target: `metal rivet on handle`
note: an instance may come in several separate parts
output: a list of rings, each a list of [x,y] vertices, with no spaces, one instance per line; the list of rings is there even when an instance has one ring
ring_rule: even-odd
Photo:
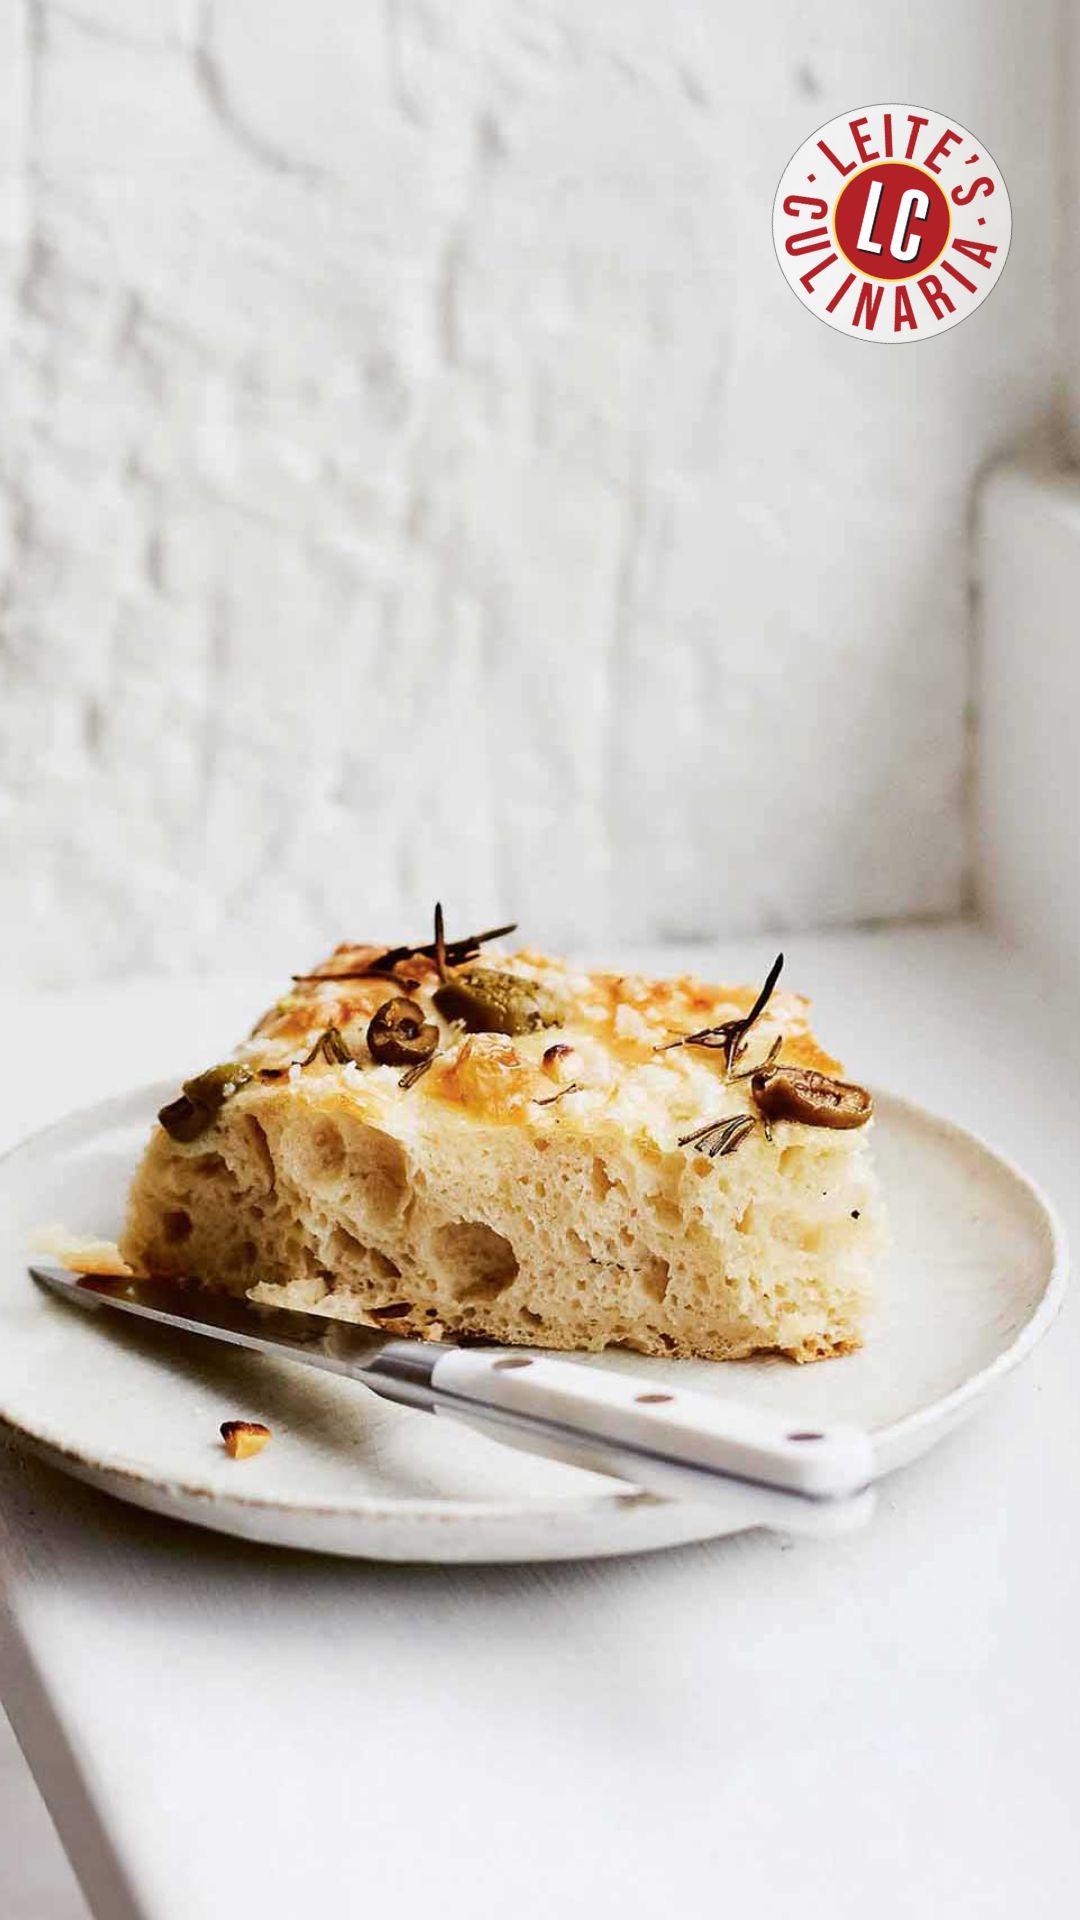
[[[493,1370],[508,1370],[526,1368],[533,1364],[530,1358],[515,1356],[508,1356],[494,1362]]]
[[[811,1431],[801,1431],[788,1434],[787,1438],[789,1442],[811,1442],[820,1440],[824,1437],[821,1432]]]
[[[635,1399],[638,1404],[652,1404],[669,1403],[675,1398],[672,1394],[663,1392],[650,1392],[636,1395]]]

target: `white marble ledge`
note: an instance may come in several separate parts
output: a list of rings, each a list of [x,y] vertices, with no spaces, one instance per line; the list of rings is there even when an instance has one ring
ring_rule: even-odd
[[[766,1920],[892,1920],[948,1911],[951,1920],[1008,1920],[1029,1910],[1073,1912],[1080,1901],[1073,1804],[1080,1683],[1073,1654],[1080,1606],[1078,1316],[1071,1302],[1050,1338],[978,1421],[886,1486],[870,1530],[828,1545],[750,1536],[632,1561],[500,1570],[377,1568],[260,1551],[130,1511],[0,1450],[0,1683],[100,1920],[281,1920],[385,1911],[453,1920],[591,1920],[601,1909],[644,1920],[668,1910],[693,1920],[722,1901]],[[1073,1043],[1063,1007],[1028,963],[969,927],[805,937],[792,944],[790,978],[816,995],[822,1032],[858,1072],[974,1125],[1031,1170],[1080,1232],[1080,1120]],[[204,982],[0,1000],[7,1054],[0,1108],[5,1135],[74,1102],[220,1054],[273,983]],[[760,975],[772,951],[764,940],[696,955],[701,971]]]
[[[0,1711],[0,1910],[5,1920],[86,1920],[87,1908],[5,1716]]]

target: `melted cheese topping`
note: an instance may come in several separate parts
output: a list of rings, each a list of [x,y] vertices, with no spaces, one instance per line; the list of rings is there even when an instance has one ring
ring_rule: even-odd
[[[751,1110],[747,1080],[725,1080],[722,1050],[669,1044],[688,1034],[746,1015],[758,995],[756,985],[712,985],[689,975],[658,979],[643,975],[580,971],[530,948],[508,956],[486,950],[470,966],[508,972],[546,988],[562,1012],[561,1024],[522,1035],[470,1034],[441,1017],[432,1004],[439,977],[433,962],[422,957],[401,962],[390,977],[302,979],[263,1017],[241,1054],[250,1065],[281,1067],[303,1056],[320,1033],[333,1024],[341,1030],[357,1058],[356,1067],[313,1063],[303,1077],[330,1074],[342,1079],[362,1104],[375,1106],[434,1101],[488,1123],[528,1120],[532,1126],[589,1126],[601,1118],[634,1131],[646,1130],[664,1148],[706,1119]],[[408,993],[440,1028],[440,1047],[430,1069],[407,1092],[398,1089],[401,1069],[372,1063],[365,1045],[366,1027],[379,1006],[399,993]],[[780,1036],[779,1061],[836,1074],[841,1064],[820,1048],[809,1025],[809,1002],[801,995],[777,990],[751,1032],[737,1071],[753,1069]],[[375,963],[383,949],[344,945],[316,973],[337,976]]]

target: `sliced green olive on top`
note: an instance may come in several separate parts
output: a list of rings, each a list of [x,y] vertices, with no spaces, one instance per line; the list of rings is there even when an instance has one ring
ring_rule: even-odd
[[[379,1064],[413,1066],[430,1058],[438,1045],[439,1029],[434,1023],[425,1021],[423,1008],[408,996],[400,996],[384,1002],[375,1013],[367,1029],[367,1044],[372,1057]]]
[[[447,1021],[461,1022],[469,1032],[517,1035],[561,1024],[561,1012],[553,996],[541,985],[511,973],[489,969],[463,969],[449,976],[434,994],[434,1004]]]
[[[865,1088],[833,1078],[818,1071],[790,1066],[766,1067],[752,1075],[750,1083],[753,1100],[760,1114],[767,1122],[785,1120],[813,1126],[836,1129],[850,1129],[865,1125],[873,1111],[872,1096]]]
[[[213,1123],[225,1100],[253,1078],[252,1070],[242,1063],[230,1062],[216,1066],[185,1082],[179,1097],[161,1109],[158,1115],[159,1122],[174,1140],[187,1144],[199,1138]]]

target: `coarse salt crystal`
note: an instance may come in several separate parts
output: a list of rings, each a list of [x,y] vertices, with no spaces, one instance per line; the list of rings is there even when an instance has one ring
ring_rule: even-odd
[[[646,1040],[652,1038],[652,1030],[648,1023],[636,1009],[624,1003],[616,1008],[614,1024],[617,1036],[625,1039]]]

